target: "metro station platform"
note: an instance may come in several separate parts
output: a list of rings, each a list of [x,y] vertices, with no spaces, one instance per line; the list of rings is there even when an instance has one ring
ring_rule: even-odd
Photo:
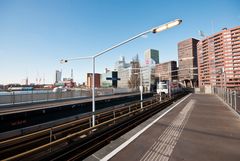
[[[216,96],[215,95],[199,94],[190,94],[159,113],[111,143],[84,160],[91,161],[99,160],[124,161],[183,161],[240,161],[240,117]]]

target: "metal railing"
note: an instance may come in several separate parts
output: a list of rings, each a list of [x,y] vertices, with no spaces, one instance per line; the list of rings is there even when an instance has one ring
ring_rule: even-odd
[[[43,91],[37,92],[39,91],[26,91],[21,93],[21,92],[14,91],[3,95],[0,95],[0,106],[3,105],[17,104],[26,103],[41,102],[45,102],[57,100],[73,98],[77,98],[86,96],[90,96],[90,91],[80,90],[76,91],[67,91],[63,92]]]
[[[226,103],[232,108],[239,114],[240,114],[240,100],[239,91],[234,90],[225,88],[213,87],[213,93],[217,95]]]
[[[29,103],[46,102],[69,99],[80,98],[89,97],[92,95],[92,91],[89,89],[77,89],[79,90],[62,91],[54,92],[50,90],[43,90],[39,91],[35,90],[31,91],[19,91],[5,92],[5,94],[0,94],[0,106],[10,105],[19,104]],[[137,92],[139,91],[133,91],[132,89],[118,88],[117,89],[111,88],[99,88],[95,90],[95,95],[98,96],[108,95],[126,93]],[[180,93],[183,89],[172,89],[171,95],[173,96],[176,94]]]
[[[58,100],[70,99],[86,97],[90,97],[91,95],[91,90],[87,89],[82,89],[78,90],[62,91],[55,92],[48,90],[43,90],[39,91],[35,90],[29,91],[19,91],[5,92],[4,94],[0,94],[0,106],[15,104],[29,103],[40,102],[46,102]],[[105,89],[96,89],[96,94],[97,96],[102,95],[108,95],[113,94],[115,93],[112,88],[107,88]]]

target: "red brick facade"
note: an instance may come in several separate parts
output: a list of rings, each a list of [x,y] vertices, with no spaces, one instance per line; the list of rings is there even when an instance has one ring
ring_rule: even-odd
[[[90,73],[87,73],[87,86],[88,88],[92,88],[92,75],[94,74]],[[102,76],[98,73],[95,73],[95,88],[100,88],[100,76]]]
[[[198,43],[198,54],[199,86],[203,86],[207,85],[223,87],[225,86],[229,88],[240,88],[240,26],[230,29],[224,29],[220,32],[205,38]]]

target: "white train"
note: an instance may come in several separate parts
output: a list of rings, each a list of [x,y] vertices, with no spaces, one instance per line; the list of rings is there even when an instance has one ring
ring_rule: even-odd
[[[169,93],[169,84],[168,84],[164,82],[161,82],[157,84],[157,92],[159,95],[160,91],[162,95],[163,94],[168,95]],[[178,93],[183,91],[183,88],[178,85],[178,83],[172,83],[171,86],[171,95]]]
[[[161,91],[162,94],[168,94],[169,93],[168,89],[168,85],[167,84],[163,82],[159,82],[157,85],[157,91],[158,95]]]

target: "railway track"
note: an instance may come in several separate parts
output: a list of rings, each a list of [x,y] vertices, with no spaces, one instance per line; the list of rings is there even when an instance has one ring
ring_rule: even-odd
[[[120,121],[119,123],[111,127],[109,127],[92,135],[87,139],[71,145],[66,148],[64,148],[60,151],[45,158],[44,159],[53,161],[58,160],[70,160],[68,161],[77,160],[81,160],[88,156],[105,145],[106,145],[120,136],[133,128],[147,119],[171,104],[170,102],[166,102],[164,103],[163,103],[161,108],[156,109],[152,108],[151,110],[147,110],[143,113],[138,114],[133,116],[128,119]]]
[[[140,103],[137,103],[123,107],[112,110],[96,113],[96,126],[91,128],[91,116],[86,117],[78,120],[54,127],[46,129],[20,137],[14,138],[0,142],[0,159],[9,160],[59,160],[66,159],[71,160],[82,159],[127,131],[145,120],[169,105],[176,99],[181,96],[175,98],[167,101],[160,104],[156,98],[147,100],[143,102],[145,108],[141,109],[140,107]],[[160,106],[161,108],[157,107]]]

